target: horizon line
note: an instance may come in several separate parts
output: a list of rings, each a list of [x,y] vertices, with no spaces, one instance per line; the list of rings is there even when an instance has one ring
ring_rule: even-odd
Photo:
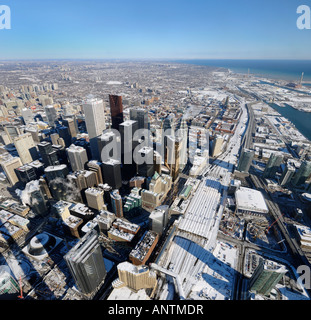
[[[217,61],[226,60],[243,60],[254,61],[258,60],[267,61],[311,61],[311,59],[287,58],[20,58],[4,59],[0,58],[0,62],[15,61],[183,61],[196,60],[200,61],[205,60],[213,60]]]

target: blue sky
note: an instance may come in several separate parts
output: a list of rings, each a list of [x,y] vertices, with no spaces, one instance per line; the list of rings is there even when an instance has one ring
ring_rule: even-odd
[[[311,30],[298,30],[296,26],[297,14],[297,7],[302,4],[310,4],[302,0],[165,0],[87,0],[2,0],[1,4],[9,5],[12,13],[12,30],[0,30],[0,59],[60,59],[64,58],[79,59],[97,58],[108,59],[114,58],[119,59],[205,59],[311,59]]]

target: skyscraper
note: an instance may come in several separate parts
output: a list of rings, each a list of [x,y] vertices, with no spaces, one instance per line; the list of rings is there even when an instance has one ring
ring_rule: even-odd
[[[151,177],[153,176],[155,171],[154,166],[154,153],[153,148],[149,147],[143,147],[143,148],[138,151],[138,152],[140,159],[144,161],[145,162],[141,164],[137,164],[137,173],[142,176],[147,177]]]
[[[167,225],[168,221],[168,214],[169,206],[165,205],[163,205],[154,209],[151,213],[149,217],[149,229],[159,234],[160,235],[162,235],[163,231]]]
[[[100,284],[102,283],[106,276],[106,271],[103,257],[100,245],[98,239],[98,233],[94,230],[92,230],[84,236],[80,240],[64,257],[65,260],[76,283],[77,286],[82,293],[86,294],[90,294],[94,293]]]
[[[70,134],[73,138],[77,136],[77,132],[75,124],[75,120],[73,119],[64,119],[66,120],[62,120],[62,124],[66,127],[68,127],[69,131]]]
[[[103,184],[103,176],[101,166],[102,165],[101,162],[97,162],[96,160],[92,160],[87,163],[87,167],[88,171],[91,171],[95,173],[96,177],[96,185]]]
[[[149,146],[151,139],[150,134],[150,130],[149,132],[150,126],[149,119],[148,110],[141,108],[134,108],[130,109],[130,119],[138,122],[138,129],[143,129],[147,131],[145,132],[146,136],[144,138],[146,142],[145,146]]]
[[[87,202],[88,207],[95,209],[99,211],[103,209],[104,203],[104,190],[93,188],[88,188],[85,192],[85,194]]]
[[[123,109],[122,98],[121,96],[113,95],[109,95],[110,106],[111,116],[111,120],[112,124],[111,128],[117,130],[119,130],[119,126],[123,121]]]
[[[276,153],[272,153],[267,164],[265,169],[263,173],[263,177],[266,178],[275,178],[276,173],[281,164],[283,160],[283,155],[280,153],[274,152]]]
[[[59,160],[57,156],[57,151],[55,150],[53,150],[51,143],[47,142],[48,141],[44,141],[40,143],[39,142],[38,147],[43,162],[46,167],[50,166],[54,166],[59,165]]]
[[[21,114],[23,118],[25,124],[27,125],[31,123],[32,121],[33,123],[33,115],[32,110],[27,108],[23,108],[21,111]]]
[[[116,189],[116,190],[111,191],[110,195],[111,197],[111,202],[113,211],[118,218],[123,217],[123,207],[122,198],[119,193],[119,190]]]
[[[64,143],[66,148],[70,146],[72,141],[72,138],[70,134],[69,128],[65,126],[59,126],[61,127],[57,127],[57,131],[61,139],[62,138],[64,141]]]
[[[98,147],[99,152],[100,156],[100,160],[103,162],[108,160],[110,159],[121,160],[121,144],[120,137],[115,134],[116,133],[111,130],[105,130],[102,134],[97,137]]]
[[[95,99],[88,99],[83,105],[83,110],[84,110],[86,126],[89,137],[90,144],[92,156],[94,160],[100,160],[100,155],[98,150],[97,137],[102,134],[102,132],[106,129],[105,116],[105,110],[103,100]]]
[[[292,166],[288,164],[287,165],[280,179],[280,185],[283,186],[287,186],[290,182],[294,175],[296,170],[295,167]]]
[[[65,149],[67,150],[68,157],[71,165],[72,171],[76,171],[83,170],[85,169],[85,165],[88,161],[87,153],[85,149],[82,147],[76,146],[72,144],[69,148]]]
[[[170,172],[171,177],[172,176],[174,182],[176,180],[179,174],[180,163],[180,159],[182,143],[182,137],[166,136],[166,141],[165,160],[165,165],[169,168]]]
[[[13,187],[18,181],[19,181],[17,176],[15,170],[16,169],[22,166],[22,163],[19,157],[9,157],[2,160],[1,160],[0,164],[8,180]]]
[[[241,172],[248,173],[254,156],[254,151],[244,148],[242,151],[237,168],[237,171]]]
[[[121,137],[121,153],[122,173],[122,177],[125,179],[129,179],[136,174],[136,164],[133,159],[133,152],[138,144],[138,141],[134,141],[134,134],[138,127],[137,121],[132,120],[128,120],[123,122],[119,125],[119,129]]]
[[[38,153],[33,139],[31,133],[27,133],[15,138],[14,140],[14,144],[18,153],[19,156],[23,164],[26,164],[33,161],[34,160],[38,159]]]
[[[68,173],[68,169],[66,165],[59,165],[55,166],[50,166],[46,168],[45,168],[44,172],[49,183],[50,182],[55,179],[60,178],[65,179],[69,172]]]
[[[280,265],[276,265],[271,267],[262,259],[254,272],[252,276],[249,280],[249,290],[263,295],[269,295],[271,291],[280,280],[287,271],[285,267]]]
[[[311,174],[311,161],[304,161],[294,176],[292,180],[292,183],[293,185],[298,187],[304,184]]]
[[[123,122],[119,125],[119,129],[121,137],[121,155],[122,163],[124,164],[126,159],[130,161],[126,161],[128,163],[126,164],[132,163],[132,156],[134,148],[138,145],[138,142],[134,142],[133,138],[135,133],[138,128],[138,122],[133,120],[128,120]]]
[[[48,105],[44,107],[44,110],[47,117],[48,123],[50,126],[54,127],[55,123],[55,122],[57,119],[57,112],[53,105]]]
[[[118,189],[121,188],[122,184],[121,169],[121,165],[119,161],[117,160],[111,159],[102,163],[102,171],[105,184],[106,183],[111,187],[114,189]]]

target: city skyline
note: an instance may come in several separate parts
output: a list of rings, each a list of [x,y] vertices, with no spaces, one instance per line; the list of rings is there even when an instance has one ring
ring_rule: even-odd
[[[300,0],[290,1],[254,1],[250,3],[240,0],[233,3],[229,1],[219,3],[197,0],[190,4],[186,1],[158,1],[149,5],[139,0],[128,2],[121,0],[112,2],[104,1],[76,1],[74,6],[68,2],[54,1],[52,6],[38,0],[22,1],[7,0],[6,4],[11,8],[11,30],[0,30],[1,51],[0,60],[41,59],[296,59],[300,60],[309,59],[311,30],[298,30],[296,23],[299,16],[296,9],[302,4]]]

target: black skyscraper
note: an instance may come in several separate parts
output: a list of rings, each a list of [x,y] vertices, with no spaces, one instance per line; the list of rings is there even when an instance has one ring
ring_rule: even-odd
[[[122,97],[120,96],[113,95],[109,95],[110,107],[111,113],[112,129],[120,130],[119,129],[119,123],[120,125],[123,121],[123,110]]]

